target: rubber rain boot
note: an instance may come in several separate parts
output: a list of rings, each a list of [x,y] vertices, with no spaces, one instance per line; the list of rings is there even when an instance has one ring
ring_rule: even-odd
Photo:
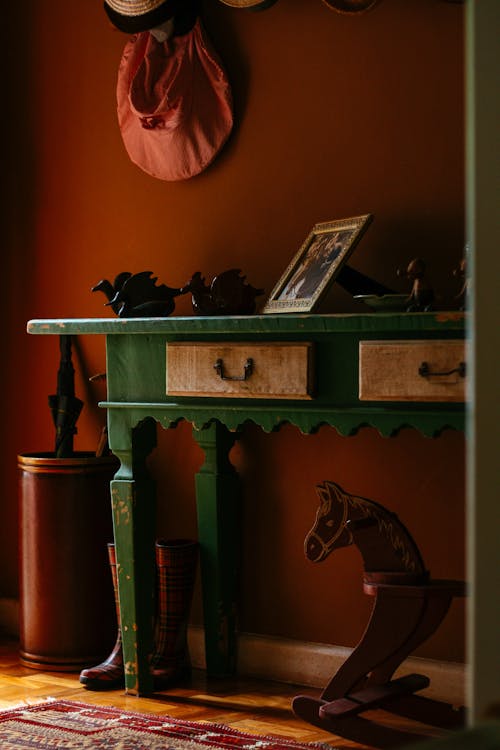
[[[105,661],[93,667],[83,670],[80,674],[80,681],[88,690],[109,690],[124,687],[125,682],[124,675],[121,629],[116,559],[115,550],[115,545],[111,542],[108,546],[108,553],[112,577],[117,617],[118,629],[116,642],[111,653]]]
[[[151,663],[155,689],[164,689],[178,683],[190,675],[191,669],[187,640],[187,629],[192,600],[198,557],[198,543],[192,540],[175,539],[156,541],[157,585],[157,616],[155,630],[155,648]]]

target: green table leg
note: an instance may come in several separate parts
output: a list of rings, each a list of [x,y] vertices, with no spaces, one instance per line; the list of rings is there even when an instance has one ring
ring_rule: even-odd
[[[121,462],[121,466],[111,483],[111,492],[117,565],[121,623],[125,672],[125,686],[128,694],[143,695],[153,692],[153,683],[149,668],[149,661],[153,646],[154,591],[155,580],[154,573],[155,484],[146,474],[145,459],[156,443],[156,425],[153,420],[147,420],[132,430],[124,424],[126,420],[122,411],[119,416],[110,415],[115,427],[108,432],[115,437],[111,449]]]
[[[205,639],[207,674],[211,676],[223,676],[233,674],[236,668],[236,609],[240,540],[240,480],[227,455],[236,440],[236,435],[219,423],[214,421],[205,429],[193,431],[193,435],[205,454],[205,462],[196,478],[196,491],[205,631]]]

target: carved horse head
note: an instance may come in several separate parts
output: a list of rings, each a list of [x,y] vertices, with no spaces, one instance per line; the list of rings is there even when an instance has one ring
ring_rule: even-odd
[[[361,553],[367,572],[377,571],[395,574],[425,576],[426,572],[419,550],[409,532],[396,515],[379,504],[368,499],[348,494],[337,483],[325,481],[315,487],[320,501],[314,525],[307,535],[304,544],[305,557],[314,562],[321,562],[334,550],[355,543]]]
[[[306,557],[313,562],[321,562],[335,549],[352,544],[352,535],[346,527],[349,515],[347,498],[339,486],[331,482],[325,482],[316,486],[316,490],[320,501],[314,525],[306,537],[304,547]]]

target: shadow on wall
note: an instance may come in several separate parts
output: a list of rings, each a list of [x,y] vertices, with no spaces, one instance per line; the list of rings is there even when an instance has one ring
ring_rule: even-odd
[[[20,345],[19,333],[24,332],[30,303],[36,286],[35,225],[35,196],[37,188],[37,162],[35,145],[37,116],[32,81],[35,53],[33,15],[34,1],[30,0],[21,6],[15,3],[2,15],[4,39],[3,52],[5,71],[2,99],[3,115],[0,119],[0,152],[2,195],[0,210],[3,292],[0,298],[0,314],[5,324],[2,333],[3,350],[11,353],[10,366],[0,368],[0,392],[10,397],[5,398],[2,424],[4,433],[2,441],[8,461],[3,465],[2,474],[7,487],[14,488],[8,492],[9,502],[0,504],[0,528],[12,530],[3,535],[0,547],[0,570],[8,571],[11,577],[3,583],[0,579],[0,597],[5,596],[6,621],[10,630],[15,626],[17,603],[9,598],[17,595],[17,568],[13,561],[17,560],[17,534],[16,455],[26,434],[26,419],[25,406],[18,388],[20,374],[30,370],[30,357],[27,347]]]

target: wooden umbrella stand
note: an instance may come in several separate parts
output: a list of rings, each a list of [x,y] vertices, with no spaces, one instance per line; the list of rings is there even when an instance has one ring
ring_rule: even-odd
[[[107,560],[107,543],[113,540],[112,517],[109,484],[119,465],[115,456],[97,457],[91,453],[78,452],[71,458],[58,458],[49,453],[18,455],[20,531],[20,659],[24,665],[37,669],[77,671],[94,663],[108,653],[116,635],[113,588]]]

